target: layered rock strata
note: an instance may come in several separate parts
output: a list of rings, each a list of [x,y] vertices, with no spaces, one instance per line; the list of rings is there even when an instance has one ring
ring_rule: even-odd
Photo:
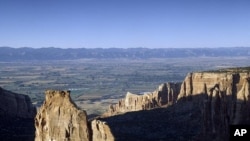
[[[203,122],[203,131],[204,135],[208,135],[212,134],[217,135],[221,139],[224,137],[228,137],[229,129],[229,124],[250,124],[250,89],[249,84],[250,76],[249,72],[232,72],[228,71],[226,72],[215,72],[195,73],[191,73],[187,75],[181,86],[180,92],[178,96],[178,102],[181,101],[193,101],[193,103],[199,103],[202,112]],[[199,97],[198,99],[192,100],[195,97]]]
[[[110,116],[122,113],[133,111],[147,110],[152,109],[157,107],[161,107],[165,105],[174,103],[176,101],[179,91],[180,83],[164,83],[159,86],[158,89],[153,92],[141,95],[135,94],[133,94],[129,92],[126,95],[124,99],[118,100],[120,101],[116,104],[111,104],[108,110],[104,115],[105,116]]]
[[[88,125],[86,112],[78,109],[74,103],[72,101],[70,97],[70,92],[68,91],[57,91],[47,90],[45,93],[45,100],[43,104],[39,110],[35,118],[35,129],[36,127],[35,141],[89,141],[90,139],[90,133]]]
[[[74,117],[80,113],[69,97],[69,93],[64,91],[60,92],[50,91],[46,91],[46,99],[42,107],[36,117],[36,141],[53,139],[60,140],[68,140],[111,141],[116,140],[120,141],[131,140],[178,140],[183,141],[187,140],[194,141],[208,141],[212,140],[216,141],[225,140],[229,140],[229,125],[234,124],[250,124],[250,71],[241,72],[233,71],[219,71],[217,72],[200,72],[188,74],[181,84],[168,83],[160,85],[156,91],[143,95],[139,95],[128,93],[125,98],[121,100],[117,104],[111,105],[105,116],[99,118],[89,122],[89,126],[87,126],[86,115],[76,118]],[[77,135],[73,134],[77,131]],[[78,128],[83,125],[81,129]],[[77,109],[76,111],[72,109]]]
[[[193,73],[189,73],[179,87],[175,85],[170,87],[165,84],[161,85],[155,92],[143,95],[137,95],[128,93],[124,99],[120,100],[118,104],[111,105],[109,109],[109,115],[104,118],[105,121],[110,121],[110,124],[114,126],[110,127],[114,130],[115,134],[120,135],[121,131],[116,131],[117,128],[112,124],[118,124],[116,123],[112,123],[114,119],[120,118],[120,116],[110,120],[112,117],[108,118],[108,116],[133,111],[140,111],[146,109],[152,109],[158,107],[164,107],[163,105],[170,103],[176,103],[169,108],[169,109],[173,110],[169,113],[177,113],[186,109],[187,115],[198,119],[199,123],[193,123],[195,128],[201,129],[194,134],[194,140],[198,140],[206,138],[209,140],[229,140],[229,125],[238,124],[250,124],[250,74],[249,70],[240,71],[224,70],[223,71],[201,72]],[[190,120],[185,120],[185,116],[181,116],[185,122],[190,122]],[[171,100],[170,96],[174,97]]]

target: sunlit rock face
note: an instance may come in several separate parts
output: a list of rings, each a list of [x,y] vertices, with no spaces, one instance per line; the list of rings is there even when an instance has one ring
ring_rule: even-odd
[[[133,94],[129,92],[126,94],[125,98],[120,100],[117,104],[110,105],[109,109],[108,110],[104,115],[105,116],[110,116],[122,113],[133,111],[147,110],[155,108],[164,106],[169,104],[173,104],[176,101],[178,93],[179,93],[180,85],[179,83],[164,83],[159,86],[158,89],[153,92],[141,95],[137,94]]]
[[[157,108],[167,118],[161,118],[163,123],[167,122],[172,131],[177,131],[182,129],[175,127],[181,118],[184,126],[190,126],[187,132],[183,127],[183,132],[180,136],[190,137],[184,134],[194,128],[200,129],[192,134],[193,140],[229,140],[229,125],[236,124],[250,124],[250,74],[249,70],[230,70],[201,72],[189,73],[185,78],[183,82],[179,85],[168,83],[159,86],[159,89],[151,93],[139,95],[128,93],[124,99],[120,100],[118,104],[111,105],[107,114],[104,119],[112,130],[115,137],[124,135],[123,131],[118,130],[115,125],[120,124],[119,126],[125,127],[125,125],[131,122],[137,122],[130,119],[144,122],[143,121],[147,119],[146,116],[140,116],[139,120],[136,119],[136,115],[145,114],[139,111],[147,110]],[[159,119],[161,116],[155,119],[150,116],[152,126],[155,127],[154,120]],[[144,128],[136,132],[143,132],[147,129],[150,133],[150,129]],[[119,116],[113,116],[121,113],[127,113]],[[154,112],[155,116],[162,114]],[[120,123],[120,119],[124,119],[123,123]],[[137,112],[128,113],[126,112],[137,111]],[[170,104],[173,106],[163,106]],[[130,131],[128,127],[125,131]],[[158,108],[163,107],[162,111]],[[137,128],[136,127],[132,126],[129,128]],[[168,120],[174,120],[169,123]]]
[[[87,118],[86,112],[78,109],[74,103],[72,101],[70,97],[70,92],[68,91],[59,91],[47,90],[45,93],[45,100],[43,104],[39,110],[35,118],[35,126],[36,130],[35,137],[35,141],[65,141],[63,140],[72,141],[89,141],[90,139],[90,132],[88,127]]]
[[[194,101],[200,104],[200,108],[202,112],[203,122],[203,132],[205,135],[216,134],[223,138],[223,136],[228,137],[229,129],[229,124],[250,124],[250,89],[249,84],[250,80],[250,76],[249,72],[241,72],[228,71],[224,72],[211,72],[191,73],[187,75],[181,86],[180,93],[178,96],[178,101],[193,101],[194,97],[199,97],[199,99],[194,99],[197,101]]]
[[[107,112],[102,116],[88,122],[87,121],[85,112],[77,109],[75,105],[71,100],[68,91],[46,91],[46,98],[35,119],[36,133],[35,141],[59,140],[76,141],[80,140],[93,141],[112,141],[117,140],[121,141],[130,140],[178,140],[183,141],[187,140],[198,141],[202,140],[207,141],[213,140],[214,141],[229,140],[229,124],[250,124],[250,73],[248,69],[247,71],[225,71],[205,72],[189,73],[182,83],[167,83],[160,85],[158,89],[151,93],[140,95],[128,93],[125,98],[121,100],[116,104],[110,106]]]
[[[108,126],[106,122],[95,119],[96,120],[91,121],[92,138],[93,141],[114,141],[115,139],[110,129],[109,124]]]

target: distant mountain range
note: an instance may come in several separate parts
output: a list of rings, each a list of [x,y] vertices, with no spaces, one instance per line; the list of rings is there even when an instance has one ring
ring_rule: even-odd
[[[89,58],[104,59],[129,58],[134,59],[164,58],[175,58],[198,57],[238,57],[245,56],[250,57],[250,47],[232,47],[210,48],[158,48],[154,49],[150,48],[103,48],[70,48],[66,49],[50,47],[51,48],[29,48],[25,47],[21,48],[0,47],[0,61],[14,61],[37,60],[69,60]]]

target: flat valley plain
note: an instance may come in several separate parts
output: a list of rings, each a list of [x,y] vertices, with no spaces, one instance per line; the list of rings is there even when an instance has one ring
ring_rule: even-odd
[[[38,107],[41,105],[44,99],[44,91],[48,89],[63,90],[70,90],[72,99],[77,104],[79,108],[86,110],[88,115],[99,115],[106,111],[109,105],[116,102],[120,99],[124,97],[127,92],[141,94],[145,92],[152,92],[161,84],[167,82],[182,82],[188,72],[192,72],[213,70],[234,67],[241,67],[250,66],[249,62],[250,58],[248,57],[204,57],[194,58],[191,57],[187,58],[176,58],[154,59],[91,59],[52,61],[32,61],[0,62],[0,87],[17,93],[26,94],[30,96],[33,104]]]

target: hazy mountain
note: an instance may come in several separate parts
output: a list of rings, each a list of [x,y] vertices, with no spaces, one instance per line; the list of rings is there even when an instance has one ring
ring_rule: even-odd
[[[75,48],[77,49],[70,48],[66,49],[50,47],[51,48],[29,48],[25,47],[21,48],[0,47],[0,61],[11,61],[34,60],[68,60],[88,58],[104,59],[119,58],[136,58],[140,59],[157,58],[174,58],[197,57],[225,57],[250,56],[250,48],[246,47],[232,47],[210,48],[159,48],[155,49],[143,48],[127,48],[129,49],[121,48],[95,48],[91,49],[83,48]]]

